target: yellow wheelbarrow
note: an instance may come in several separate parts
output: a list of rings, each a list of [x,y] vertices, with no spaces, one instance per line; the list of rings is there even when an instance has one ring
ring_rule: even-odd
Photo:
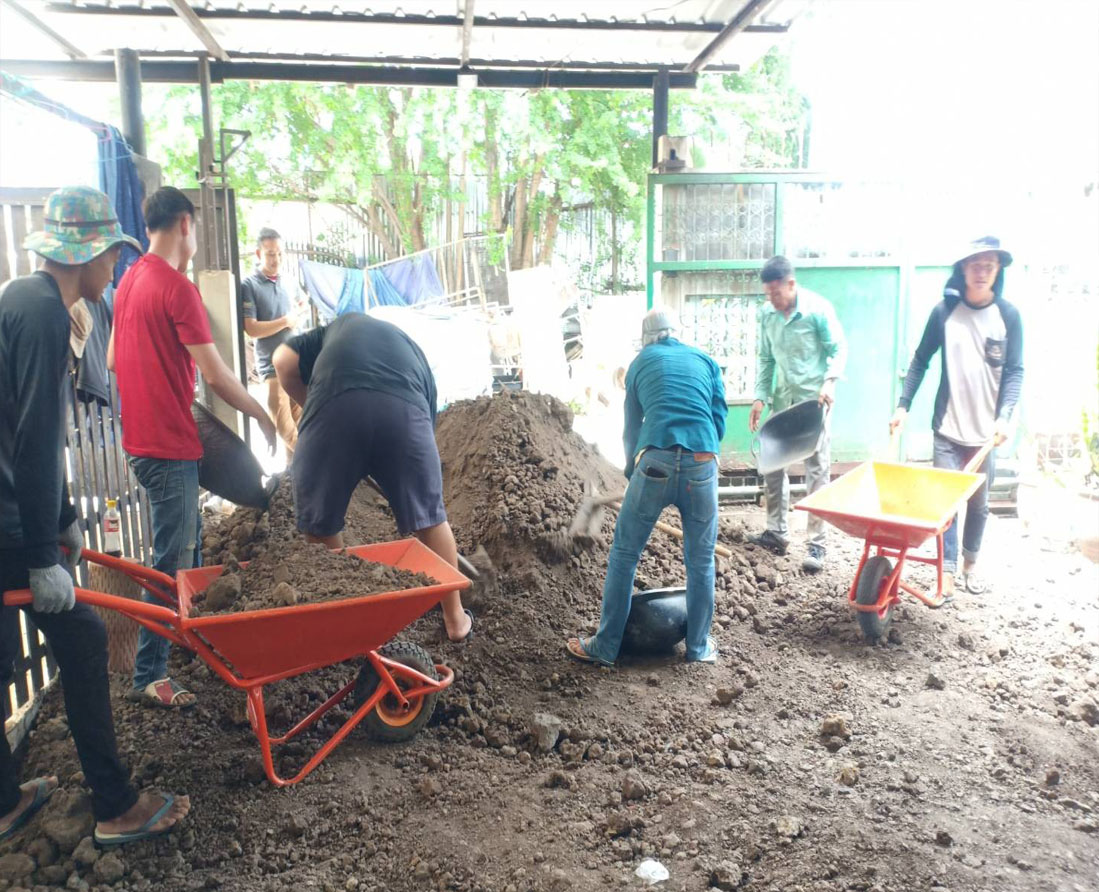
[[[802,500],[794,507],[820,517],[847,534],[865,540],[862,556],[848,596],[866,640],[873,642],[888,636],[893,607],[899,602],[902,590],[931,607],[943,605],[943,535],[961,506],[984,482],[985,474],[976,472],[992,447],[991,441],[982,448],[962,471],[957,471],[877,461],[866,462]],[[938,586],[933,594],[900,580],[906,559],[936,566]],[[910,554],[910,550],[918,548],[933,536],[938,550],[934,557]]]

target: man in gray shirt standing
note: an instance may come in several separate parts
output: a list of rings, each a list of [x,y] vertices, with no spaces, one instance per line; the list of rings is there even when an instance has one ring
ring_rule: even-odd
[[[244,332],[255,341],[254,347],[257,376],[267,385],[267,408],[286,447],[288,464],[293,455],[297,440],[297,426],[303,409],[280,387],[271,358],[276,348],[290,339],[294,334],[290,298],[282,283],[280,273],[282,257],[281,237],[276,230],[264,227],[259,233],[256,252],[258,266],[254,273],[241,282]]]
[[[934,433],[933,464],[938,468],[961,470],[990,439],[996,447],[1007,440],[1013,426],[1013,414],[1021,395],[1023,379],[1023,329],[1019,310],[1003,298],[1004,271],[1014,260],[994,236],[985,236],[970,243],[955,263],[941,300],[932,310],[908,370],[899,404],[889,426],[892,433],[903,426],[913,399],[936,351],[941,353],[941,376],[935,399],[932,426]],[[995,473],[994,452],[990,452],[979,469],[986,476],[983,485],[969,498],[962,536],[962,565],[959,581],[970,594],[981,595],[988,585],[975,571],[988,513],[988,493]],[[943,536],[944,596],[954,597],[958,550],[957,523],[952,523]]]

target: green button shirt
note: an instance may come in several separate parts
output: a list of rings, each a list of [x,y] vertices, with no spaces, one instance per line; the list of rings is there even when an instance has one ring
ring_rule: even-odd
[[[770,403],[775,413],[794,404],[817,397],[825,380],[841,378],[846,364],[847,349],[844,334],[832,305],[823,297],[798,285],[795,308],[788,319],[767,303],[761,313],[755,398],[766,404]]]

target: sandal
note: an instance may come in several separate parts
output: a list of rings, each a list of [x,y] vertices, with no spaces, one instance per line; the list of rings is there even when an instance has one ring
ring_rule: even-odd
[[[58,788],[57,784],[51,787],[47,778],[38,778],[33,782],[35,786],[34,797],[26,809],[13,820],[9,827],[0,833],[0,841],[7,840],[27,824],[35,814],[39,811]]]
[[[447,636],[448,640],[452,643],[457,644],[466,644],[472,641],[474,637],[474,620],[475,618],[473,612],[467,608],[463,608],[463,612],[470,618],[470,626],[466,635],[459,639],[451,639]]]
[[[163,805],[139,827],[134,830],[115,833],[103,833],[97,827],[93,834],[93,841],[96,847],[103,849],[111,848],[138,841],[160,837],[168,834],[175,828],[178,821],[158,831],[150,829],[164,818],[175,804],[175,796],[171,794],[159,793],[164,801]]]
[[[983,578],[974,571],[972,570],[963,574],[963,582],[966,589],[970,594],[979,595],[986,593],[987,589],[987,584]]]
[[[579,661],[607,667],[614,667],[614,661],[606,661],[599,658],[590,653],[584,641],[579,638],[570,638],[566,643],[565,649],[568,655]],[[590,644],[591,639],[588,639],[588,644]]]
[[[185,710],[192,708],[197,704],[197,700],[193,699],[188,703],[179,703],[180,698],[193,694],[172,678],[165,678],[151,683],[143,689],[133,689],[128,696],[129,699],[166,709]]]
[[[695,662],[709,664],[713,664],[717,662],[719,653],[716,643],[713,637],[707,637],[706,652],[701,656],[694,659],[688,659],[687,662]]]

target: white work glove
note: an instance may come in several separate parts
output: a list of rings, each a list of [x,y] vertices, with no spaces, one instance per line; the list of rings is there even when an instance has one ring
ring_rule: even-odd
[[[60,563],[44,568],[29,569],[30,587],[33,598],[33,607],[36,611],[44,613],[57,613],[69,611],[75,606],[75,594],[73,581],[68,571]]]
[[[75,570],[81,559],[84,543],[83,537],[78,520],[74,520],[60,535],[58,540],[60,545],[64,546],[68,551],[65,561],[71,569]]]

